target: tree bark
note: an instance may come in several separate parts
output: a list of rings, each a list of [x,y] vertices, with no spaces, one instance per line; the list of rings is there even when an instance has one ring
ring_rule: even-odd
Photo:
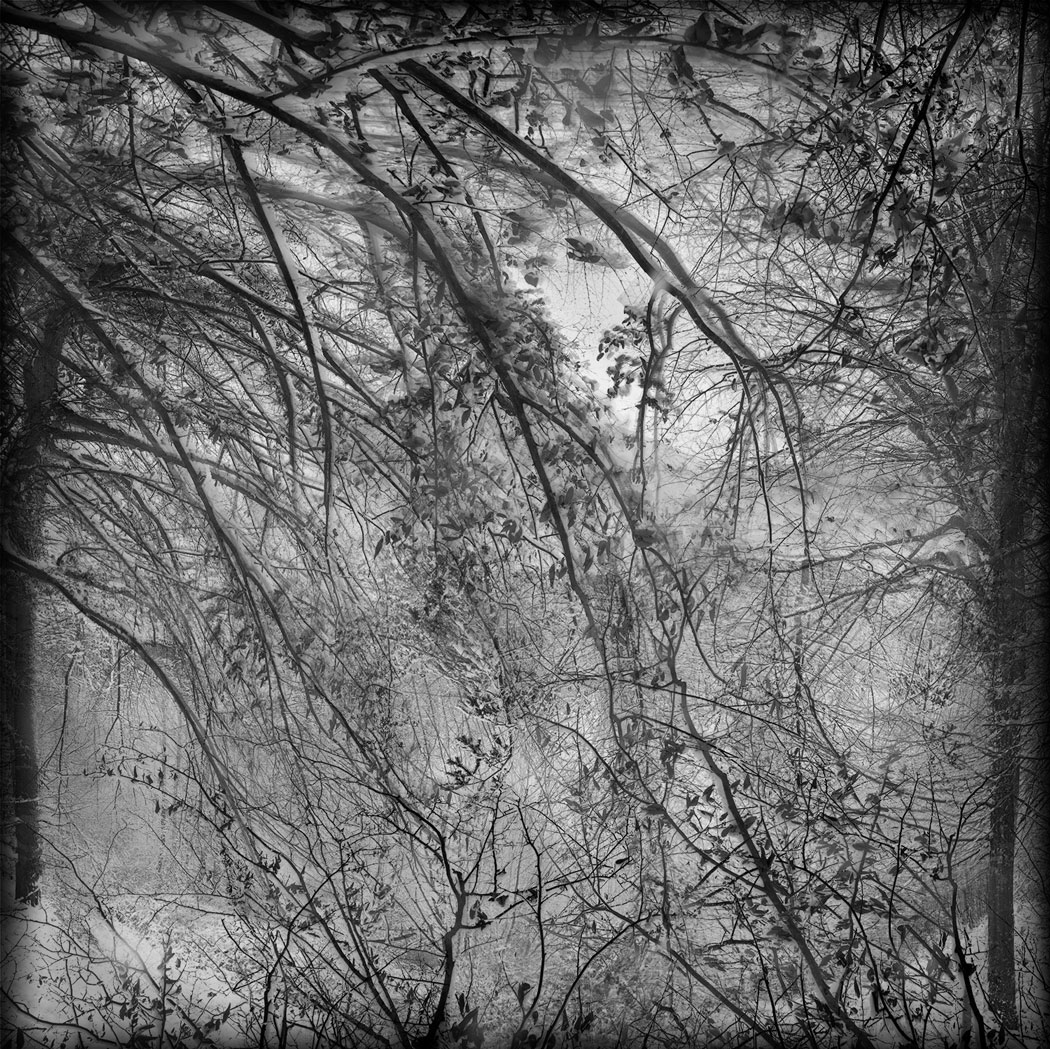
[[[998,633],[999,650],[992,682],[991,707],[992,722],[991,797],[987,902],[988,926],[989,1003],[1003,1028],[1017,1027],[1014,915],[1014,868],[1017,833],[1017,806],[1020,783],[1018,724],[1020,713],[1017,692],[1024,675],[1022,648],[1023,632],[1023,568],[1017,563],[1022,556],[1019,549],[1024,533],[1025,509],[1014,484],[1010,480],[1001,507],[1001,553],[1003,565],[993,605],[997,613],[992,628]]]
[[[1045,516],[1043,470],[1046,363],[1040,336],[1045,336],[1047,271],[1044,257],[1048,240],[1047,219],[1035,193],[1029,193],[1016,213],[1018,222],[986,247],[986,257],[1001,280],[988,310],[997,338],[1000,365],[1001,415],[999,439],[999,481],[995,504],[997,558],[991,576],[992,590],[988,601],[989,635],[997,640],[991,667],[991,797],[986,903],[988,919],[988,1003],[1001,1028],[1016,1030],[1019,1024],[1015,942],[1015,863],[1019,821],[1025,692],[1034,686],[1029,677],[1040,670],[1030,655],[1041,634],[1038,594],[1041,581],[1039,543],[1046,535],[1033,534]],[[1024,90],[1018,97],[1018,117],[1024,94],[1033,107],[1029,129],[1018,136],[1018,158],[1032,186],[1045,185],[1047,162],[1043,98],[1029,62]],[[1042,43],[1046,34],[1040,30],[1034,38]],[[1037,54],[1037,46],[1024,46],[1024,50]],[[1019,221],[1022,216],[1029,222],[1026,231]]]
[[[6,772],[4,790],[8,803],[4,824],[14,824],[14,900],[34,904],[39,900],[40,853],[37,829],[38,773],[32,712],[32,665],[33,661],[32,594],[30,582],[10,569],[4,557],[0,571],[0,583],[3,589],[2,611],[4,722],[7,735],[5,761]]]
[[[1011,669],[1007,669],[1001,681],[993,687],[992,714],[995,721],[992,742],[993,751],[991,768],[992,788],[990,824],[987,903],[988,915],[988,973],[989,1003],[1001,1026],[1010,1029],[1017,1027],[1014,913],[1014,856],[1017,833],[1017,799],[1019,787],[1019,766],[1017,758],[1016,720]],[[1008,655],[1005,662],[1013,662]]]
[[[997,558],[993,565],[989,631],[995,645],[991,669],[991,783],[987,899],[988,927],[988,1002],[1002,1028],[1017,1029],[1018,1023],[1015,939],[1015,855],[1017,839],[1023,716],[1029,650],[1036,618],[1032,597],[1030,556],[1026,552],[1033,510],[1033,484],[1038,470],[1033,461],[1037,445],[1035,413],[1039,397],[1037,370],[1026,335],[1003,327],[999,340],[1002,357],[1002,418],[1000,434],[999,488],[996,494]]]
[[[0,583],[3,587],[2,622],[4,717],[7,739],[5,796],[10,800],[8,818],[14,825],[14,901],[38,904],[41,863],[39,832],[39,776],[35,728],[35,583],[14,569],[5,554],[0,561]],[[46,457],[49,418],[58,388],[60,355],[69,324],[65,311],[54,308],[44,322],[36,347],[24,363],[22,426],[4,468],[3,487],[5,542],[29,558],[40,556],[43,544],[44,480],[41,469]]]

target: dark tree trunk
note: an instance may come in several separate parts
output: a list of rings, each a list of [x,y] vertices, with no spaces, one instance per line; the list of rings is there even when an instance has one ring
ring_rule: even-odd
[[[1001,1027],[1013,1029],[1017,1026],[1017,991],[1015,971],[1014,886],[1015,849],[1017,837],[1017,804],[1020,781],[1019,777],[1017,711],[1014,697],[1017,659],[1007,654],[1000,680],[993,689],[992,702],[993,728],[991,774],[992,780],[987,899],[988,921],[988,973],[989,1003]]]
[[[1018,1022],[1015,941],[1015,858],[1018,830],[1022,736],[1020,729],[1026,710],[1023,694],[1027,687],[1027,652],[1032,639],[1035,614],[1027,543],[1032,509],[1033,454],[1036,443],[1034,414],[1038,397],[1034,382],[1036,375],[1024,334],[1006,330],[1000,337],[1003,350],[1003,409],[999,487],[996,498],[998,525],[996,562],[993,566],[990,635],[995,639],[991,670],[991,783],[987,901],[988,925],[988,1000],[1001,1028],[1016,1029]]]
[[[0,583],[3,587],[2,612],[4,723],[7,739],[5,796],[9,799],[9,817],[14,826],[14,893],[16,901],[38,903],[41,862],[38,818],[39,778],[34,719],[35,590],[33,582],[13,570],[5,556],[0,565]],[[28,354],[24,367],[21,425],[4,467],[3,486],[4,539],[22,554],[33,559],[41,555],[43,543],[44,481],[41,471],[48,441],[48,420],[58,388],[59,362],[68,324],[64,311],[54,310],[40,330],[35,352]]]
[[[7,738],[5,745],[5,765],[8,770],[4,790],[10,806],[6,822],[14,823],[14,894],[16,900],[35,904],[38,900],[38,886],[40,871],[40,851],[37,830],[38,775],[32,707],[32,595],[30,582],[9,569],[5,557],[0,577],[3,593],[3,674],[4,720]]]
[[[1040,588],[1043,583],[1040,520],[1045,523],[1045,423],[1047,367],[1045,351],[1048,283],[1045,255],[1048,242],[1047,218],[1038,193],[1030,192],[1014,215],[1017,222],[987,246],[986,260],[1001,279],[988,313],[997,335],[1002,413],[999,444],[999,482],[996,497],[996,551],[989,604],[991,634],[998,640],[991,668],[991,798],[987,900],[988,926],[988,1002],[1002,1028],[1017,1029],[1019,1020],[1015,946],[1015,862],[1019,823],[1022,747],[1027,745],[1021,726],[1029,709],[1026,694],[1040,686],[1030,678],[1041,670],[1031,655],[1042,634]],[[1024,92],[1034,105],[1029,132],[1018,137],[1018,158],[1032,187],[1046,184],[1047,162],[1043,94],[1032,81],[1034,63],[1024,66],[1028,79]],[[1027,50],[1036,55],[1046,33],[1039,29]]]

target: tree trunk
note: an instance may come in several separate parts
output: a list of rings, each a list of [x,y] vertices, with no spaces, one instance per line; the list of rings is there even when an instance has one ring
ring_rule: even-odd
[[[32,583],[9,569],[4,557],[0,580],[3,590],[2,616],[4,723],[6,732],[4,793],[9,806],[4,822],[14,825],[14,900],[37,904],[40,869],[40,853],[37,829],[38,775],[32,705],[33,630],[32,625]]]
[[[0,563],[0,583],[3,587],[2,620],[4,719],[7,739],[5,796],[10,800],[8,818],[14,825],[14,900],[31,904],[38,903],[41,860],[38,820],[39,777],[34,720],[35,583],[13,570],[5,556]],[[48,419],[58,387],[59,363],[68,324],[64,311],[55,309],[42,326],[36,351],[25,361],[22,426],[5,467],[3,499],[7,542],[27,557],[38,557],[42,551],[44,498],[41,470],[48,441]]]
[[[992,710],[996,723],[993,733],[992,780],[987,900],[988,918],[988,972],[989,1004],[1003,1028],[1014,1029],[1017,1025],[1017,992],[1015,970],[1014,897],[1014,868],[1019,780],[1019,765],[1016,752],[1017,734],[1012,685],[1004,675],[1004,680],[993,689]]]
[[[1040,337],[1045,335],[1047,219],[1035,193],[1029,193],[1015,215],[1016,223],[987,246],[986,259],[1000,283],[987,312],[997,342],[1002,413],[999,438],[999,482],[996,497],[996,560],[993,566],[989,632],[997,641],[991,668],[991,798],[987,900],[988,928],[988,1002],[1002,1029],[1017,1029],[1019,1020],[1015,946],[1015,857],[1018,829],[1024,692],[1032,687],[1029,677],[1033,639],[1040,633],[1038,601],[1031,600],[1040,587],[1039,554],[1026,553],[1026,545],[1037,549],[1040,537],[1029,534],[1040,519],[1041,451],[1045,451],[1042,412],[1046,405],[1046,362]],[[1028,82],[1025,92],[1033,104],[1031,131],[1018,139],[1018,157],[1032,185],[1045,184],[1047,161],[1041,90]],[[1032,63],[1024,68],[1031,82]]]
[[[988,1002],[1002,1028],[1016,1029],[1018,1023],[1015,945],[1015,865],[1020,787],[1021,736],[1027,668],[1026,654],[1031,638],[1035,610],[1030,603],[1029,566],[1025,549],[1031,515],[1036,394],[1030,349],[1023,334],[1003,330],[999,338],[1003,353],[1003,415],[1001,430],[999,487],[996,499],[998,526],[996,562],[993,566],[989,632],[995,645],[991,668],[991,798],[987,900],[988,926]]]
[[[1014,868],[1020,776],[1018,726],[1020,712],[1017,693],[1023,677],[1023,570],[1017,563],[1023,556],[1019,549],[1024,533],[1024,508],[1014,489],[1002,502],[1001,556],[1005,559],[993,606],[998,611],[992,628],[998,633],[1000,648],[992,684],[991,709],[992,720],[991,801],[988,878],[988,923],[989,1003],[1003,1028],[1017,1027],[1017,995],[1014,948]]]

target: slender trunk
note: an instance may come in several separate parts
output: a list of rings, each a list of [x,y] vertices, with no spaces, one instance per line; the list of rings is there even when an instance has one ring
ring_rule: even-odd
[[[987,904],[988,908],[988,985],[989,1003],[1003,1028],[1014,1029],[1017,1025],[1014,916],[1014,853],[1016,840],[1017,798],[1019,783],[1019,768],[1015,752],[1015,730],[1012,725],[999,723],[993,732],[992,801],[989,850]],[[1008,697],[1010,690],[1008,686],[994,690],[993,709],[995,716],[1003,721],[1010,721],[1011,705]]]
[[[1000,327],[999,338],[1003,403],[999,453],[999,483],[996,495],[997,552],[989,604],[991,635],[996,639],[991,669],[991,798],[987,900],[988,926],[988,1002],[1002,1029],[1016,1029],[1018,1024],[1015,942],[1015,857],[1017,840],[1023,717],[1029,647],[1033,633],[1035,610],[1031,602],[1031,556],[1026,552],[1033,511],[1034,456],[1038,443],[1035,412],[1038,400],[1036,364],[1025,332]]]
[[[1030,646],[1038,628],[1038,612],[1031,598],[1038,585],[1039,568],[1026,548],[1039,521],[1040,450],[1044,447],[1040,411],[1045,405],[1046,367],[1041,336],[1045,336],[1045,319],[1047,220],[1036,194],[1030,193],[1016,213],[1028,219],[1029,229],[1010,227],[985,247],[986,260],[1000,281],[986,314],[1000,365],[1002,412],[999,435],[996,550],[989,606],[991,635],[998,640],[991,667],[991,798],[987,900],[988,926],[988,1002],[1002,1029],[1018,1028],[1018,995],[1015,947],[1015,858],[1018,830],[1024,692],[1030,688]],[[1031,129],[1018,137],[1018,158],[1033,186],[1045,180],[1047,160],[1041,89],[1029,83],[1025,92],[1033,107]],[[1030,61],[1026,69],[1030,82],[1035,66]],[[1038,49],[1025,47],[1031,61]]]
[[[2,619],[4,726],[7,731],[7,781],[4,785],[6,797],[10,799],[10,818],[14,825],[14,900],[31,904],[38,903],[41,860],[38,820],[39,775],[34,720],[35,583],[12,569],[5,556],[0,563],[0,582],[3,588]],[[44,492],[40,470],[45,458],[48,417],[58,388],[59,362],[68,324],[64,311],[54,309],[42,327],[36,349],[26,360],[24,371],[22,426],[4,469],[3,500],[6,541],[27,557],[39,556],[43,543]]]
[[[1022,546],[1025,533],[1026,508],[1019,489],[1021,461],[1011,456],[1004,465],[1003,491],[1000,500],[1000,555],[1002,561],[992,605],[995,614],[992,626],[998,638],[999,649],[993,670],[991,701],[991,801],[987,900],[988,920],[988,980],[989,1004],[1003,1028],[1015,1029],[1017,1025],[1017,990],[1015,968],[1014,875],[1020,781],[1019,726],[1021,712],[1018,693],[1024,678],[1024,570]]]
[[[4,726],[7,731],[4,793],[10,805],[5,824],[14,824],[14,900],[32,904],[37,903],[40,868],[40,853],[37,830],[38,775],[32,707],[32,668],[33,664],[32,591],[30,582],[9,569],[5,558],[0,569],[0,586],[3,590],[2,615]]]

